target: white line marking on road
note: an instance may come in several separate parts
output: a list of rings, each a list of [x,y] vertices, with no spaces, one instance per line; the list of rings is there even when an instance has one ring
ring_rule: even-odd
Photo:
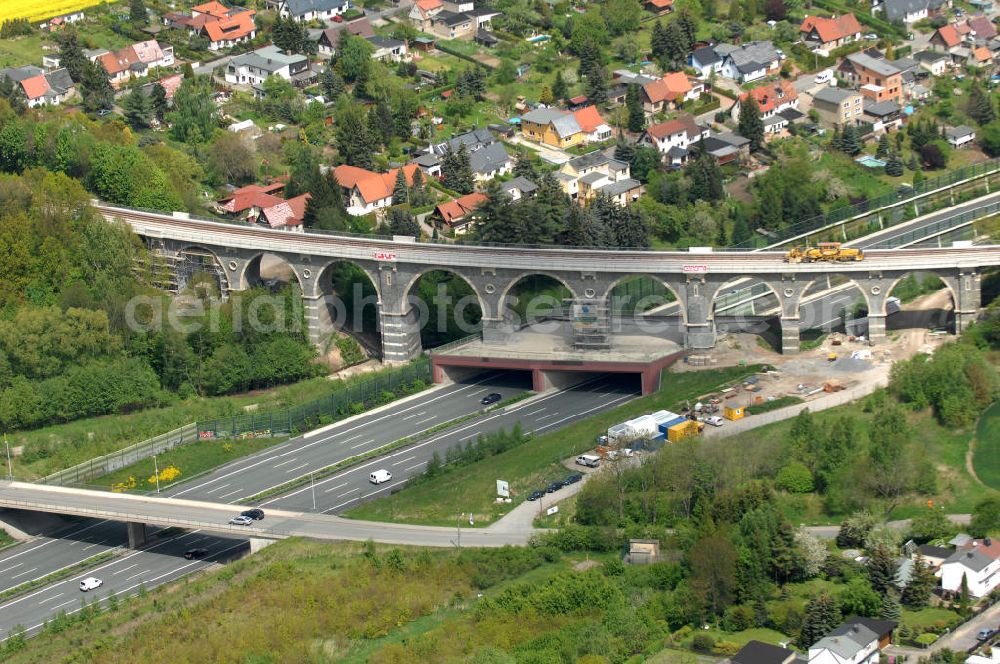
[[[276,468],[289,464],[296,461],[298,457],[295,457],[274,465],[273,467]]]
[[[35,571],[39,568],[33,568],[31,569],[12,576],[9,578],[14,579],[15,579],[31,573]]]
[[[45,603],[59,598],[60,597],[64,596],[65,593],[60,593],[58,594],[53,596],[42,600],[39,600],[38,604],[40,605]]]
[[[219,497],[220,499],[228,497],[242,492],[242,489],[238,489],[234,491],[220,496]]]
[[[411,471],[412,470],[426,465],[426,462],[422,462],[409,467],[408,467],[403,470],[407,471]]]
[[[24,564],[22,563],[18,563],[6,569],[5,571],[9,571],[8,572]]]
[[[95,543],[93,543],[83,548],[82,550],[85,551],[100,545],[105,544],[105,543],[110,540],[105,539]]]
[[[137,563],[129,566],[121,570],[116,571],[111,573],[113,574],[111,575],[117,575],[134,568],[139,565]]]
[[[127,582],[128,581],[141,576],[150,572],[151,572],[150,568],[145,570],[128,577],[126,577]]]
[[[338,509],[363,497],[356,497],[358,498],[353,498],[337,505],[323,512],[324,513],[330,512]],[[373,496],[393,488],[391,485],[382,489],[371,492],[366,496]]]
[[[351,450],[355,449],[371,444],[375,442],[374,440],[368,440],[354,445],[350,447]]]
[[[206,495],[210,495],[216,492],[231,486],[231,483],[227,483],[220,486],[205,492]]]
[[[68,601],[63,603],[52,607],[53,611],[66,605],[74,603],[77,600],[70,600]]]
[[[418,425],[434,420],[438,416],[431,416],[429,417],[418,421],[413,424]]]
[[[524,413],[525,416],[534,415],[543,412],[547,410],[547,408],[541,408],[536,410]]]
[[[360,434],[353,436],[344,440],[339,442],[344,443],[349,442],[357,439],[358,438],[362,437],[363,434]]]
[[[288,473],[295,472],[304,468],[308,467],[309,463],[307,463],[288,470],[285,472]]]
[[[350,482],[345,482],[343,483],[335,486],[325,490],[326,491],[323,492],[328,493],[347,485]]]
[[[606,408],[618,402],[630,400],[636,398],[636,395],[628,395],[605,403],[585,411],[579,412],[535,429],[536,433],[541,431],[547,428],[555,426],[569,420],[582,417],[592,412]]]
[[[403,463],[407,462],[416,458],[416,455],[412,455],[410,456],[405,458],[401,460],[394,463],[393,465],[399,465]]]
[[[426,414],[426,411],[421,411],[414,413],[405,417],[401,418],[403,421],[407,420]]]
[[[539,421],[541,421],[552,417],[556,417],[559,413],[549,413],[551,414],[541,416],[537,418],[535,418]]]

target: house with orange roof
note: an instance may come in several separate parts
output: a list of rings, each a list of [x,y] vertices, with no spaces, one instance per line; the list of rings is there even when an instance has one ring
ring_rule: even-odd
[[[673,0],[646,0],[644,4],[645,9],[650,12],[658,15],[668,13],[672,11]]]
[[[108,75],[113,86],[117,87],[132,78],[138,78],[148,75],[150,70],[160,67],[169,67],[175,64],[173,47],[168,45],[161,45],[155,40],[148,40],[143,42],[138,42],[115,51],[107,52],[102,52],[91,59],[102,65]]]
[[[985,46],[977,46],[971,50],[971,53],[968,65],[982,68],[990,66],[993,62],[993,53]]]
[[[948,51],[962,44],[963,38],[954,24],[947,24],[935,30],[930,39],[930,44],[935,47]]]
[[[281,192],[284,188],[284,183],[276,182],[268,185],[251,184],[234,190],[227,196],[217,201],[216,206],[219,212],[225,215],[252,223],[257,223],[261,218],[265,209],[271,208],[279,204],[284,200],[281,196]]]
[[[632,77],[620,76],[619,80],[626,85],[634,83],[641,86],[643,107],[646,114],[654,114],[667,111],[670,106],[676,107],[686,101],[698,98],[704,91],[704,84],[696,79],[692,79],[682,72],[668,72],[660,78],[652,79],[644,75],[637,75]]]
[[[664,122],[650,125],[639,140],[640,144],[655,147],[663,156],[664,161],[672,167],[678,167],[684,164],[688,159],[690,146],[709,136],[709,130],[697,124],[693,116],[686,115]]]
[[[23,91],[29,107],[34,108],[46,105],[58,105],[69,99],[75,91],[75,86],[67,70],[63,68],[45,72],[41,68],[31,65],[0,69],[0,79],[7,79],[20,86]]]
[[[730,115],[734,120],[738,120],[741,106],[749,96],[753,96],[760,110],[762,119],[766,119],[790,109],[798,110],[799,102],[798,94],[792,82],[782,79],[743,93],[730,109]]]
[[[392,206],[392,194],[399,169],[393,169],[385,173],[377,173],[358,167],[346,165],[341,165],[334,168],[334,175],[344,192],[348,213],[355,216],[362,216]],[[413,174],[419,168],[415,162],[402,167],[407,186],[412,185]]]
[[[409,13],[408,18],[422,31],[429,31],[432,19],[444,10],[444,4],[442,0],[416,0]]]
[[[201,32],[209,41],[209,50],[215,51],[229,48],[238,44],[248,42],[256,36],[255,14],[254,10],[247,10],[226,18],[221,18],[208,22],[202,27]]]
[[[488,200],[485,194],[478,192],[472,193],[440,204],[435,207],[435,214],[458,235],[465,234],[473,223],[472,213],[481,205]]]
[[[611,139],[612,135],[612,129],[604,120],[595,105],[589,105],[578,109],[572,113],[585,136],[584,142],[601,142]]]
[[[833,49],[860,40],[862,31],[861,25],[852,12],[838,17],[806,16],[800,27],[800,38],[807,44],[818,46],[824,49]]]

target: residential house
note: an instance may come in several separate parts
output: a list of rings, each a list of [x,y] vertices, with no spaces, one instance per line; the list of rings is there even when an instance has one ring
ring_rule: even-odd
[[[485,194],[478,192],[472,193],[435,206],[435,214],[458,235],[465,234],[471,226],[474,221],[472,214],[476,209],[488,200]]]
[[[974,540],[971,546],[961,547],[941,564],[940,569],[941,586],[943,590],[956,594],[961,591],[964,579],[970,595],[978,599],[987,595],[1000,585],[1000,562],[995,551],[995,545],[988,538],[984,540]]]
[[[928,18],[929,14],[929,4],[928,0],[885,0],[878,8],[885,16],[886,20],[891,22],[900,21],[907,24],[911,24],[920,20]]]
[[[715,47],[715,51],[723,57],[721,73],[725,76],[743,84],[757,80],[771,74],[777,73],[780,67],[781,58],[771,41],[754,41],[737,46],[726,44],[720,44]]]
[[[934,31],[929,41],[930,45],[933,47],[939,48],[945,51],[950,51],[951,49],[961,45],[963,41],[963,37],[957,28],[954,24],[947,24]]]
[[[371,55],[372,59],[387,62],[400,62],[409,59],[406,43],[404,41],[378,35],[374,35],[365,38],[373,47],[373,51]]]
[[[287,55],[275,46],[271,45],[252,52],[237,56],[230,60],[226,67],[225,79],[228,83],[250,86],[256,95],[261,95],[263,82],[270,76],[278,76],[297,85],[303,85],[316,76],[310,68],[307,56],[297,54]]]
[[[321,32],[318,39],[317,46],[318,54],[326,56],[331,56],[335,55],[341,32],[346,32],[351,35],[367,38],[375,36],[373,28],[367,17],[360,17],[351,21],[335,22]]]
[[[583,130],[575,114],[564,110],[553,108],[538,108],[526,114],[521,117],[521,130],[523,135],[531,140],[562,149],[581,144],[588,141],[589,134]],[[610,127],[607,134],[610,138]]]
[[[703,138],[700,147],[720,165],[737,161],[749,157],[750,151],[750,140],[733,132],[723,132]]]
[[[84,20],[86,14],[81,10],[57,16],[42,22],[39,25],[40,30],[44,31],[53,32],[62,29],[65,25],[79,22]]]
[[[955,549],[951,547],[944,547],[925,544],[916,548],[913,557],[920,556],[926,564],[936,571],[945,560],[955,553]]]
[[[809,664],[876,664],[879,660],[880,648],[879,650],[880,634],[857,620],[850,623],[846,622],[830,632],[814,644],[809,647],[808,656]]]
[[[687,161],[689,154],[689,146],[709,136],[709,130],[698,125],[693,116],[688,115],[649,126],[640,139],[641,144],[653,146],[662,154],[665,162],[672,167],[679,167]]]
[[[343,189],[348,213],[355,216],[361,216],[384,209],[392,205],[392,194],[399,169],[393,169],[386,173],[376,173],[365,169],[347,165],[341,165],[334,168],[334,176]],[[419,166],[412,163],[402,167],[407,186],[412,185],[413,175]]]
[[[464,147],[469,156],[470,167],[476,182],[484,182],[511,172],[513,168],[513,161],[503,145],[488,128],[478,128],[454,137],[448,141],[429,146],[425,154],[418,157],[415,162],[428,175],[436,177],[440,176],[442,159],[449,149],[455,152]]]
[[[889,61],[882,58],[877,58],[865,52],[849,54],[840,64],[838,71],[855,85],[860,87],[862,94],[876,102],[891,101],[902,103],[903,93],[901,71]]]
[[[978,68],[986,68],[991,66],[993,62],[993,55],[989,48],[985,46],[974,46],[970,51],[970,55],[966,65]]]
[[[281,193],[285,185],[281,182],[274,182],[267,185],[252,184],[234,190],[227,196],[217,201],[216,205],[220,213],[252,223],[257,223],[262,216],[265,209],[275,206],[283,201]]]
[[[858,91],[850,89],[826,87],[814,94],[812,108],[817,111],[823,124],[841,129],[847,126],[856,126],[862,119],[864,110],[863,105],[863,96]]]
[[[455,12],[443,9],[430,18],[430,23],[428,31],[443,39],[470,39],[480,31],[492,31],[491,19],[499,15],[499,12],[485,8],[461,12]]]
[[[672,11],[673,0],[645,0],[644,5],[645,9],[650,12],[657,15],[668,13]]]
[[[20,67],[0,69],[0,79],[9,79],[20,86],[26,98],[28,107],[33,108],[48,105],[58,105],[68,100],[75,91],[75,86],[67,70],[63,68],[45,72],[32,64]]]
[[[927,71],[933,76],[937,77],[943,75],[951,63],[951,58],[946,54],[929,50],[925,50],[913,54],[913,59],[917,61],[921,67]]]
[[[99,50],[85,53],[91,60],[100,63],[107,73],[112,84],[116,88],[126,81],[132,78],[138,78],[148,75],[151,70],[161,67],[169,67],[175,64],[173,47],[159,44],[156,40],[149,40],[144,42],[139,42],[115,51]]]
[[[603,142],[611,139],[612,135],[612,129],[604,120],[594,104],[577,109],[571,112],[584,135],[583,143]]]
[[[431,26],[431,20],[445,8],[442,0],[417,0],[411,8],[408,16],[411,22],[421,30],[425,32],[429,31]]]
[[[955,148],[959,148],[973,142],[976,136],[974,128],[964,125],[959,126],[946,129],[946,139],[949,144]]]
[[[979,15],[967,19],[966,23],[970,30],[970,34],[976,42],[987,41],[996,37],[998,33],[996,26],[987,16]]]
[[[796,659],[796,654],[793,650],[755,640],[750,640],[738,652],[729,658],[730,664],[793,664]]]
[[[263,209],[262,214],[264,220],[271,228],[293,232],[303,232],[303,221],[308,201],[311,197],[311,193],[305,193],[290,199],[283,200],[275,205]]]
[[[838,17],[832,17],[806,16],[800,27],[800,38],[808,45],[813,45],[829,50],[857,41],[861,39],[862,27],[852,12]]]
[[[651,114],[666,111],[668,106],[677,107],[687,101],[697,100],[704,91],[704,84],[696,79],[691,79],[682,72],[670,72],[665,74],[659,79],[655,79],[642,85],[644,111]]]
[[[736,100],[731,108],[730,113],[733,120],[738,120],[741,108],[748,98],[752,96],[760,109],[761,117],[766,120],[788,109],[797,109],[799,105],[798,93],[791,81],[779,80],[773,83],[769,83],[744,93]]]
[[[518,176],[510,180],[501,184],[501,190],[505,192],[514,201],[518,201],[531,195],[537,190],[537,185],[530,180],[522,176]]]
[[[863,111],[862,119],[866,122],[872,124],[872,131],[877,134],[902,127],[902,108],[897,102],[890,100],[876,102],[869,98],[865,98],[863,105]]]
[[[230,17],[207,22],[200,32],[209,40],[209,50],[216,51],[232,47],[238,44],[248,42],[256,37],[255,13],[253,10],[245,10]]]
[[[475,4],[472,0],[444,0],[444,10],[459,13],[469,12],[473,11]]]
[[[628,164],[613,159],[597,150],[572,159],[562,165],[556,176],[563,189],[571,198],[583,204],[600,195],[606,195],[619,205],[629,205],[641,195],[642,186],[639,181],[631,178]]]
[[[698,71],[698,76],[703,79],[709,78],[712,73],[721,74],[723,63],[723,57],[717,53],[713,46],[704,46],[694,50],[688,57],[687,65]]]
[[[879,650],[883,650],[892,644],[893,634],[899,625],[896,621],[871,618],[852,615],[845,620],[844,623],[832,632],[830,634],[840,631],[845,633],[849,627],[857,624],[866,628],[875,634],[877,638],[877,646]]]
[[[277,9],[282,17],[291,17],[301,21],[307,21],[316,20],[327,21],[345,13],[351,6],[349,0],[266,0],[265,4],[269,7]]]

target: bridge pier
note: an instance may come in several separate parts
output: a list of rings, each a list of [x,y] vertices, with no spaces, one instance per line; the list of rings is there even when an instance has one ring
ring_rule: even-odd
[[[874,314],[870,310],[867,318],[868,328],[868,338],[870,342],[874,343],[883,342],[886,338],[886,315]]]
[[[714,320],[711,316],[714,295],[721,284],[708,284],[704,276],[689,275],[682,288],[677,289],[683,296],[685,311],[685,332],[684,341],[686,347],[699,350],[713,348],[716,343],[716,330]]]
[[[127,522],[128,547],[132,549],[138,548],[144,545],[147,541],[146,524],[137,522]]]
[[[780,321],[781,337],[781,350],[782,354],[786,354],[797,353],[800,349],[800,320],[798,317],[792,318],[781,317]]]
[[[961,334],[978,319],[981,308],[981,276],[977,270],[961,271],[954,277],[943,277],[943,279],[952,290],[955,303],[955,334]]]
[[[303,303],[308,339],[315,346],[320,346],[325,342],[333,328],[329,315],[326,309],[322,294],[302,294]]]

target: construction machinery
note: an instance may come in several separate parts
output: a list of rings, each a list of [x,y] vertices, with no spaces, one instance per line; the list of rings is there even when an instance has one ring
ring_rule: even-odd
[[[814,262],[845,262],[860,261],[864,259],[864,253],[860,248],[844,247],[838,242],[821,242],[814,247],[800,248],[793,248],[786,256],[786,261],[791,263]]]

